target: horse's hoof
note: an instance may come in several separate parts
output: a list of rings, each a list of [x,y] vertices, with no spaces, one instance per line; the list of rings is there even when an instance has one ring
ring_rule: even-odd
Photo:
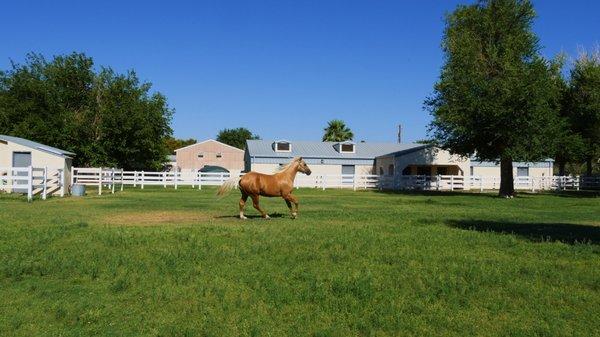
[[[269,215],[265,215],[263,218],[267,220],[270,220],[271,218],[270,219]]]
[[[247,217],[242,215],[243,216],[238,217],[242,220],[246,220],[247,218]]]

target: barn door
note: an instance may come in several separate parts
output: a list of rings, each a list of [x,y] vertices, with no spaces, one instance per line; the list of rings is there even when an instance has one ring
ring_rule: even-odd
[[[31,156],[31,152],[13,152],[12,167],[27,167],[31,166],[32,160]],[[15,188],[12,192],[19,193],[27,193],[27,188]],[[27,185],[28,182],[26,178],[25,180],[15,180],[14,185],[18,184],[19,185]],[[27,172],[17,172],[16,176],[27,176]]]

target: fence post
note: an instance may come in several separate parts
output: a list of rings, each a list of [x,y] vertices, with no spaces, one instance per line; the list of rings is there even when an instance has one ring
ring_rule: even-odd
[[[121,186],[120,191],[123,191],[124,187],[124,173],[123,169],[120,170],[121,174]]]
[[[137,179],[138,173],[137,175],[137,171],[138,170],[134,171],[134,180],[133,187],[137,187]]]
[[[178,189],[178,169],[176,165],[174,172],[174,188],[177,189]]]
[[[103,177],[102,168],[99,168],[99,182],[98,195],[101,195],[102,193],[102,189]]]
[[[454,175],[451,175],[450,178],[451,191],[455,190],[454,189]]]
[[[201,190],[202,188],[202,173],[201,171],[197,171],[196,176],[197,174],[198,180],[198,189]]]
[[[577,177],[576,175],[577,186],[576,190],[579,191],[580,187],[581,176],[580,178],[579,174]]]
[[[535,181],[533,175],[531,178],[532,192],[535,193]]]
[[[58,171],[58,175],[60,190],[60,196],[61,198],[64,197],[65,192],[64,179],[64,170],[59,169]]]
[[[71,187],[75,182],[75,169],[72,165],[71,170]]]
[[[326,189],[326,185],[325,178],[326,180],[326,175],[322,175],[321,178],[322,190],[325,190]]]
[[[115,170],[113,167],[111,170],[111,193],[114,194],[115,190],[115,185],[114,187],[115,179]]]
[[[143,170],[141,172],[141,189],[144,189],[145,174]]]
[[[164,188],[168,187],[166,185],[166,172],[163,172],[163,186]]]
[[[440,176],[438,173],[436,176],[436,191],[439,191],[440,189]]]
[[[483,192],[483,176],[479,176],[479,182],[480,188],[480,192]]]
[[[46,200],[47,196],[47,185],[48,175],[47,177],[48,169],[46,165],[44,168],[43,174],[42,189],[43,187],[42,195],[42,199],[45,200]]]
[[[32,200],[33,194],[33,168],[32,166],[28,166],[28,170],[27,172],[28,176],[27,193],[27,197],[29,202],[33,201]]]

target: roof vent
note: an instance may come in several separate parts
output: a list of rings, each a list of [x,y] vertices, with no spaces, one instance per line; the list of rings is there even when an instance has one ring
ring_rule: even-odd
[[[283,140],[278,140],[273,143],[273,148],[275,152],[291,152],[292,146],[292,145],[289,141]]]

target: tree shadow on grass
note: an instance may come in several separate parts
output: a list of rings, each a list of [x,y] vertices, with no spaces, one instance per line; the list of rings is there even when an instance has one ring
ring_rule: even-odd
[[[239,219],[239,215],[221,215],[219,216],[214,216],[215,219]],[[268,215],[271,218],[283,218],[285,214],[279,213],[272,213]],[[262,219],[261,215],[251,215],[245,214],[245,216],[249,219]]]
[[[482,197],[486,197],[499,198],[497,191],[485,191],[482,193],[478,192],[464,191],[436,191],[414,190],[374,190],[378,193],[387,194],[401,195],[414,196],[461,196]]]
[[[560,197],[575,198],[595,198],[600,197],[600,191],[586,190],[582,190],[578,191],[557,191],[550,193],[552,194]]]
[[[467,230],[473,230],[483,232],[493,232],[505,234],[514,234],[533,242],[554,242],[559,241],[564,243],[573,244],[579,243],[600,244],[600,226],[560,223],[545,223],[505,222],[482,220],[450,220],[446,223],[452,227]]]

